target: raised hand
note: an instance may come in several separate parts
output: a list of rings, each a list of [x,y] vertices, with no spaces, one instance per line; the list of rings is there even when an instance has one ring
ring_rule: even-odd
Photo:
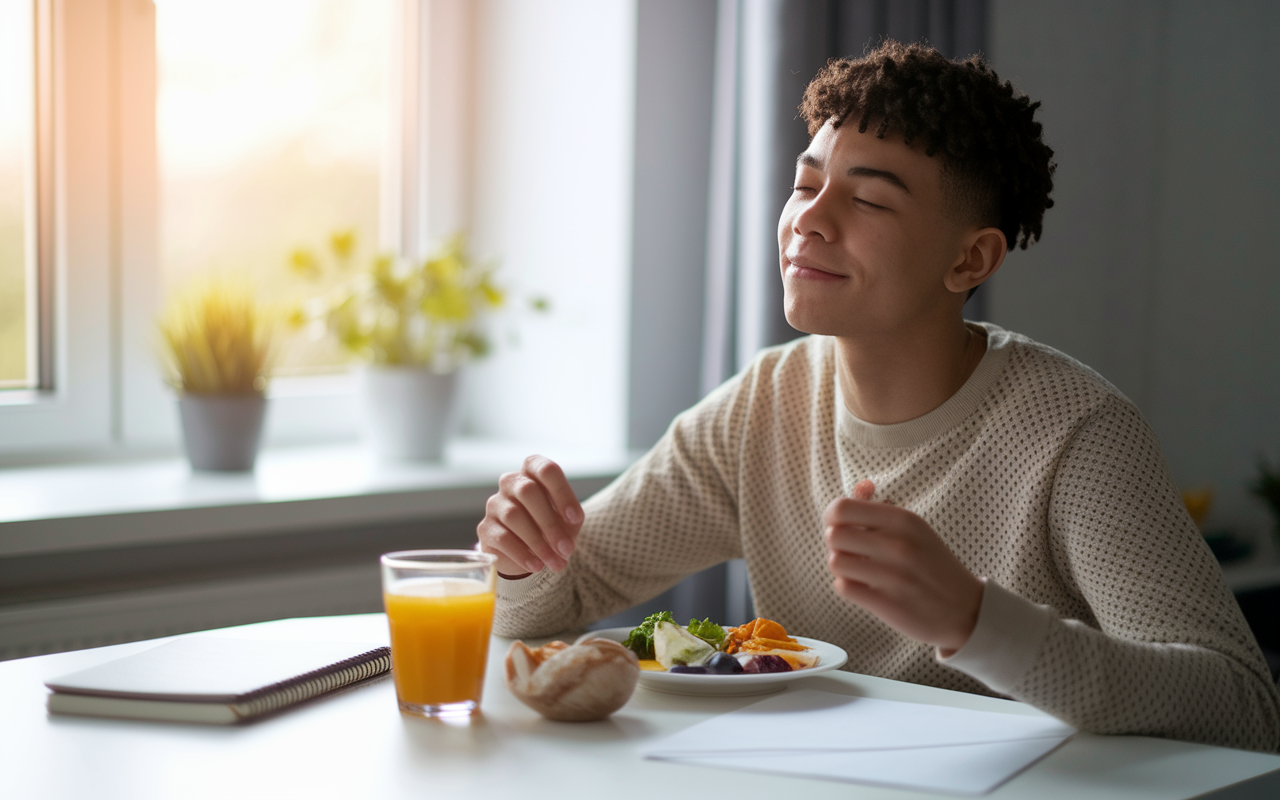
[[[542,456],[530,455],[523,463],[520,471],[503,474],[499,480],[499,491],[487,500],[485,516],[477,528],[481,550],[497,556],[496,568],[503,577],[520,578],[548,567],[556,571],[562,570],[567,563],[585,516],[564,473],[556,463]]]
[[[910,511],[885,503],[871,501],[875,485],[866,479],[854,487],[854,498],[836,498],[824,511],[824,535],[829,551],[829,566],[837,593],[862,607],[908,637],[937,647],[945,658],[966,644],[976,624],[984,584],[963,566],[937,534],[922,518]]]

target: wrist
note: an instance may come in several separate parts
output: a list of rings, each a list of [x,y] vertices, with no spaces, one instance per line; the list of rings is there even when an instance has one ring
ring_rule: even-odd
[[[957,633],[950,641],[936,645],[940,658],[949,658],[966,645],[976,629],[981,609],[986,580],[986,578],[975,578],[967,599],[960,607],[966,609],[967,613],[962,617],[957,627]]]
[[[993,580],[986,580],[978,624],[964,647],[949,657],[938,654],[940,662],[967,674],[1001,694],[1014,695],[1033,666],[1041,657],[1045,643],[1055,623],[1059,622],[1057,614],[1052,608],[1032,602],[1005,589]]]

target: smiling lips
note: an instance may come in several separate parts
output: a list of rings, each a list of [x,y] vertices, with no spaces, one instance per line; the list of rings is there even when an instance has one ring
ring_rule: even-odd
[[[846,276],[826,271],[807,259],[798,256],[794,257],[786,256],[788,264],[786,272],[789,276],[801,279],[831,282],[845,280]]]

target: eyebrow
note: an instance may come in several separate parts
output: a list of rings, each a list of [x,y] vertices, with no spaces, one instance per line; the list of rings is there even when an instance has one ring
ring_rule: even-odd
[[[910,195],[910,190],[903,180],[893,172],[862,166],[853,166],[846,172],[849,177],[867,177],[880,179],[900,188]],[[815,156],[807,152],[803,152],[797,158],[797,164],[814,168],[820,170],[824,168],[823,162]]]

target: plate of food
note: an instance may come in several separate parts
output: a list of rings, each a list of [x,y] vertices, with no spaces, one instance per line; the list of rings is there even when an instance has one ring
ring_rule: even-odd
[[[691,620],[687,627],[677,624],[668,611],[648,616],[637,628],[613,628],[589,632],[576,641],[601,638],[619,642],[633,651],[640,660],[639,685],[652,690],[677,694],[732,696],[763,694],[780,691],[788,682],[838,669],[847,662],[847,653],[838,646],[815,639],[789,636],[779,623],[765,619],[757,619],[736,628],[724,628],[708,620]]]

